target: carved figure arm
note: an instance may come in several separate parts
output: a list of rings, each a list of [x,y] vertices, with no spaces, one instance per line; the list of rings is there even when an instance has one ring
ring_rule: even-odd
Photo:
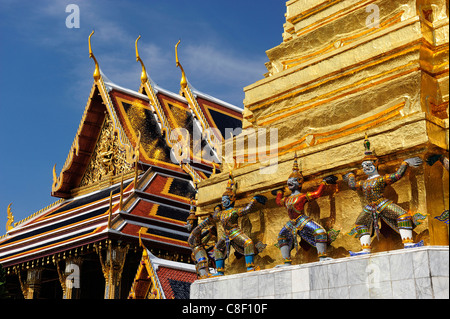
[[[409,165],[405,162],[403,162],[399,169],[398,169],[396,173],[390,174],[385,175],[386,184],[389,185],[394,183],[402,178],[405,173],[408,166]]]
[[[354,173],[353,172],[349,172],[351,173],[348,173],[343,176],[343,180],[346,181],[351,189],[356,190],[360,188],[361,187],[361,183],[359,182],[360,181],[356,182],[356,178]]]
[[[401,179],[404,175],[409,165],[410,166],[417,167],[422,164],[422,160],[420,158],[416,157],[417,158],[411,158],[404,161],[402,163],[396,173],[390,174],[385,175],[385,180],[387,185],[388,185],[392,184]]]
[[[306,197],[307,201],[312,201],[320,197],[321,197],[322,194],[326,183],[325,181],[322,181],[319,187],[316,191],[312,192],[308,192],[306,193]]]
[[[207,218],[194,228],[191,233],[188,239],[188,242],[192,249],[193,248],[201,244],[202,242],[201,236],[202,234],[202,230],[206,228],[214,225],[214,224],[210,217],[207,217]]]
[[[253,208],[255,207],[257,202],[263,204],[264,206],[267,200],[268,199],[264,196],[260,195],[257,195],[252,198],[252,200],[244,208],[238,209],[236,213],[240,217],[244,216],[252,212],[253,212]]]
[[[279,206],[285,206],[285,201],[284,194],[282,190],[278,190],[276,198],[276,204]]]
[[[337,182],[337,177],[333,175],[331,175],[326,177],[325,177],[319,187],[315,192],[308,192],[306,195],[307,200],[310,201],[314,200],[322,196],[322,195],[325,185],[330,184],[336,184]]]
[[[212,226],[214,225],[210,217],[207,217],[206,219],[202,221],[199,225],[194,228],[191,234],[197,237],[197,236],[200,237],[202,230],[210,226]]]

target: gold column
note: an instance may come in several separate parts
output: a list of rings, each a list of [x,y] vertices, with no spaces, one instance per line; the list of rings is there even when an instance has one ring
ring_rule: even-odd
[[[101,264],[103,273],[105,280],[105,290],[104,299],[120,299],[120,294],[122,271],[125,263],[126,257],[129,247],[129,245],[121,246],[120,243],[114,246],[111,241],[108,241],[104,250],[105,252],[105,259],[103,256],[101,242],[95,246],[100,259]]]
[[[445,198],[449,197],[447,192],[447,197],[446,196],[446,187],[448,192],[448,174],[440,164],[439,162],[431,167],[425,164],[425,173],[424,171],[425,181],[426,199],[430,237],[430,245],[449,245],[449,238],[448,225],[434,218],[438,216],[448,207],[445,202]],[[447,174],[447,178],[445,178],[445,174]]]
[[[81,280],[80,276],[81,272],[81,265],[84,260],[80,257],[72,257],[67,259],[66,260],[66,264],[64,272],[62,272],[59,266],[59,262],[60,261],[56,262],[57,270],[59,278],[63,292],[63,299],[80,299],[81,293],[81,285],[80,287]]]
[[[21,286],[23,294],[25,299],[37,299],[39,296],[41,287],[42,275],[42,268],[32,268],[27,271],[27,277],[25,285],[23,285],[21,280]],[[20,275],[19,278],[20,280]]]

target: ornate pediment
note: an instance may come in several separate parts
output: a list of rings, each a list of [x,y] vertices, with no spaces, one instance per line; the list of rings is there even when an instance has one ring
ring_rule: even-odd
[[[122,147],[121,147],[117,133],[114,129],[113,123],[109,116],[106,116],[104,121],[95,147],[90,160],[80,184],[79,187],[87,186],[104,181],[106,179],[111,179],[111,177],[132,172],[133,161],[127,161],[127,151]]]

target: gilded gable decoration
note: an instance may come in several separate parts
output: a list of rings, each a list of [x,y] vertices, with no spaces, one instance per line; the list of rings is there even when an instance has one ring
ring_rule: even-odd
[[[117,134],[115,134],[113,124],[109,117],[106,117],[96,146],[92,155],[91,160],[88,166],[81,182],[80,187],[90,185],[103,180],[107,177],[115,176],[122,173],[126,173],[131,171],[133,162],[129,163],[126,159],[126,153],[124,149],[119,146]]]
[[[182,77],[180,83],[181,90],[180,91],[180,95],[183,95],[187,100],[189,105],[193,111],[197,120],[199,121],[203,130],[204,131],[208,129],[209,125],[204,115],[201,111],[196,99],[189,85],[184,69],[179,61],[178,54],[178,46],[182,40],[179,40],[175,46],[176,66],[179,67],[182,73]]]
[[[71,196],[70,192],[75,188],[92,184],[108,175],[114,176],[116,172],[124,172],[123,167],[125,162],[130,166],[135,162],[135,158],[137,153],[130,140],[123,129],[109,94],[111,88],[104,83],[109,80],[103,74],[95,57],[92,51],[91,42],[91,37],[94,33],[94,30],[89,36],[89,56],[95,61],[94,81],[86,107],[76,135],[66,160],[59,175],[56,174],[56,164],[53,168],[53,172],[52,195],[65,198]],[[86,145],[90,140],[98,138],[90,127],[101,127],[102,133],[104,128],[104,121],[108,117],[108,131],[110,135],[109,139],[114,142],[114,146],[107,146],[104,142],[99,154],[93,155],[92,151]],[[83,177],[81,183],[76,172],[78,164],[83,162],[92,166],[91,159],[97,156],[101,156],[100,153],[103,153],[103,160],[98,159],[97,163],[102,163],[102,169],[95,165],[96,169],[102,175],[92,179]],[[115,152],[115,155],[110,160],[108,153]],[[80,143],[82,139],[85,147],[81,150]],[[92,167],[89,167],[86,172],[92,171]],[[98,151],[98,145],[94,146]],[[137,143],[135,147],[139,147]]]

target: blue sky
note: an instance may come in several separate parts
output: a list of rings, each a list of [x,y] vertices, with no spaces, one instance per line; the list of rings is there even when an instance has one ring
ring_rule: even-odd
[[[7,205],[11,203],[16,223],[58,199],[50,196],[52,179],[52,166],[57,163],[57,174],[64,163],[74,138],[93,83],[94,64],[88,54],[88,37],[93,28],[92,48],[103,72],[117,84],[137,91],[140,83],[140,64],[135,61],[134,41],[140,35],[139,50],[150,76],[158,85],[174,92],[179,92],[180,70],[175,66],[174,46],[180,38],[179,57],[191,84],[197,89],[243,108],[244,87],[261,79],[266,71],[264,63],[268,61],[265,51],[281,44],[285,10],[285,0],[218,0],[80,1],[56,1],[42,0],[36,1],[0,0],[0,235],[5,233]],[[80,12],[80,28],[66,28],[66,7],[69,3],[78,5]]]

